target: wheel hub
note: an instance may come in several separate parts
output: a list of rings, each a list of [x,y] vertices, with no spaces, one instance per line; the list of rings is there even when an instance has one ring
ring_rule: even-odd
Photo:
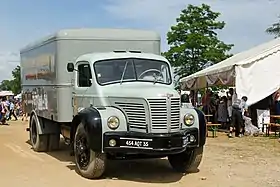
[[[87,142],[85,138],[81,138],[76,141],[76,152],[77,162],[81,168],[83,168],[87,167],[90,161],[90,150],[87,144]]]

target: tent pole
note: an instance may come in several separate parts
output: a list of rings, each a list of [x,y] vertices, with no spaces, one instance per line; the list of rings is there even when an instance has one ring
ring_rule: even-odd
[[[206,84],[206,88],[205,93],[207,99],[207,93],[208,87],[208,83]],[[209,106],[207,106],[207,115],[209,115],[210,109],[209,111]],[[207,104],[207,103],[206,102],[206,104]]]
[[[206,106],[207,106],[207,115],[208,115],[208,120],[207,121],[210,121],[210,116],[209,115],[210,115],[210,108],[209,107],[210,105],[209,105],[210,103],[209,104],[206,102]],[[206,95],[206,97],[208,99],[208,96],[207,96],[207,90],[209,89],[208,81],[206,85],[205,95]],[[208,101],[206,100],[206,101]]]

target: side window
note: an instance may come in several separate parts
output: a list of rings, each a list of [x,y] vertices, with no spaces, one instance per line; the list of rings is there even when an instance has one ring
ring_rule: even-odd
[[[92,85],[91,81],[92,77],[91,68],[90,70],[90,65],[88,64],[81,64],[79,65],[78,66],[78,87],[90,87]]]

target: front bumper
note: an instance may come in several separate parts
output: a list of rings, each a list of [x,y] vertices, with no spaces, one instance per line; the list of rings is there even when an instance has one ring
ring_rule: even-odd
[[[103,138],[103,151],[110,153],[116,153],[131,154],[129,153],[140,154],[161,155],[176,154],[185,151],[189,147],[196,147],[199,145],[198,128],[191,128],[177,133],[163,134],[151,134],[135,132],[108,132],[104,133]],[[109,143],[111,139],[111,144]]]

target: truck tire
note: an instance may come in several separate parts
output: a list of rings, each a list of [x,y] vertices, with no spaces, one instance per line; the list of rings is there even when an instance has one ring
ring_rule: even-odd
[[[30,124],[30,133],[29,131],[30,138],[30,142],[34,151],[39,152],[43,152],[48,151],[48,143],[49,139],[48,135],[44,134],[43,135],[39,135],[38,126],[40,124],[38,124],[36,119],[34,115],[31,117]]]
[[[173,155],[168,156],[168,159],[170,164],[175,171],[182,173],[193,173],[198,171],[198,168],[201,162],[203,154],[203,147],[197,147],[199,148],[195,148],[192,150],[187,150],[181,153]]]
[[[106,166],[106,154],[102,153],[95,152],[89,148],[89,136],[84,127],[83,124],[79,124],[79,125],[76,130],[74,142],[74,152],[77,169],[82,176],[89,179],[95,179],[100,178],[103,174],[105,170]]]

